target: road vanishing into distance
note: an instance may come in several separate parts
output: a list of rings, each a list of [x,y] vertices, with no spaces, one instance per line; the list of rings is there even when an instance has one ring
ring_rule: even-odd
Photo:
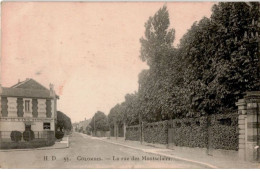
[[[205,167],[194,164],[157,155],[148,153],[141,151],[110,143],[91,137],[83,135],[79,133],[72,133],[70,140],[70,148],[57,149],[35,150],[31,149],[25,150],[13,150],[6,152],[0,152],[0,164],[1,168],[70,168],[89,168],[91,169],[96,168],[100,169],[109,168],[127,168],[125,169],[140,168],[205,168]]]

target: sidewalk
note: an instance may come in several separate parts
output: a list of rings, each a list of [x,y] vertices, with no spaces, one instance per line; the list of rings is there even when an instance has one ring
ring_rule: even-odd
[[[245,168],[260,168],[260,163],[246,162],[238,159],[236,155],[238,151],[225,151],[228,153],[223,154],[219,154],[215,153],[211,156],[206,153],[206,149],[204,148],[195,148],[179,147],[175,147],[171,149],[167,149],[166,145],[156,144],[145,143],[141,144],[140,143],[139,141],[132,141],[126,140],[125,142],[124,138],[116,138],[112,137],[110,138],[95,138],[103,141],[122,146],[143,151],[143,152],[155,154],[160,156],[164,156],[180,160],[186,161],[192,163],[199,164],[204,167],[209,168],[214,168],[229,169],[240,168],[238,169]]]
[[[0,149],[0,152],[6,152],[21,151],[25,151],[38,150],[42,150],[57,149],[61,149],[68,148],[69,146],[69,136],[64,136],[61,141],[56,141],[54,145],[45,147],[34,148],[22,149]]]

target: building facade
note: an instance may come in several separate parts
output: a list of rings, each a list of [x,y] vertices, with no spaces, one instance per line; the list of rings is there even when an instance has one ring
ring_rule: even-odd
[[[56,95],[52,84],[50,84],[50,88],[48,89],[43,86],[36,81],[32,79],[26,79],[25,81],[19,82],[11,87],[4,87],[0,86],[0,125],[1,139],[10,137],[10,132],[15,131],[23,132],[26,130],[31,130],[35,133],[35,138],[39,138],[46,133],[50,133],[55,134],[55,128],[56,114],[57,102],[58,96]],[[54,132],[47,132],[52,131]]]

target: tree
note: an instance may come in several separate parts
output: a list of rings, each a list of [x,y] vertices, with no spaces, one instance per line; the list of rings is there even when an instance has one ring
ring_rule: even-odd
[[[144,121],[151,122],[165,120],[174,118],[193,117],[221,113],[234,110],[236,101],[243,96],[244,92],[249,91],[260,90],[260,76],[259,43],[260,21],[259,6],[259,2],[253,2],[249,5],[243,2],[222,2],[212,7],[212,14],[210,18],[205,17],[198,22],[195,22],[181,40],[178,48],[171,47],[174,40],[174,29],[169,29],[170,22],[168,12],[165,5],[160,10],[145,23],[145,36],[140,39],[141,47],[140,56],[141,60],[147,62],[150,68],[142,71],[139,75],[139,88],[138,93],[126,95],[124,102],[113,107],[108,116],[109,123],[112,127],[115,121],[118,124],[126,123],[132,125],[137,124],[139,115]]]
[[[140,39],[141,44],[141,48],[140,55],[141,60],[146,61],[150,68],[149,70],[144,70],[139,76],[139,83],[140,87],[139,92],[139,99],[142,104],[141,107],[142,117],[148,120],[153,121],[163,120],[168,118],[168,114],[167,116],[164,105],[167,104],[168,99],[164,99],[168,94],[167,90],[169,90],[169,72],[171,69],[169,65],[172,60],[172,56],[174,49],[172,46],[175,36],[174,37],[175,32],[174,29],[169,29],[170,24],[168,11],[166,6],[163,6],[163,8],[160,8],[152,18],[151,16],[145,24],[145,38]]]
[[[92,119],[89,125],[91,126],[92,131],[94,131],[94,132],[99,130],[102,131],[108,131],[109,129],[108,125],[108,121],[107,117],[103,112],[99,111],[97,111],[92,118]]]
[[[184,84],[183,91],[186,95],[187,99],[184,103],[189,110],[189,115],[195,115],[196,113],[205,114],[212,114],[235,109],[235,103],[246,91],[259,90],[259,81],[258,50],[258,43],[259,37],[257,33],[259,29],[255,22],[259,15],[257,3],[252,3],[251,9],[244,3],[221,3],[214,5],[212,15],[210,19],[204,18],[199,22],[194,24],[188,32],[182,39],[179,50],[180,58],[186,68],[183,75],[184,79]]]
[[[157,70],[156,67],[157,67],[162,63],[163,65],[164,60],[162,55],[166,53],[167,53],[167,49],[171,49],[175,36],[174,37],[175,31],[174,29],[168,29],[170,24],[168,11],[166,6],[163,6],[163,8],[160,8],[152,18],[151,16],[145,24],[145,38],[142,37],[140,40],[141,44],[141,52],[140,57],[144,62],[145,60],[152,70],[154,69]]]
[[[125,111],[124,117],[125,115],[125,121],[127,125],[134,125],[138,124],[139,116],[140,112],[141,114],[140,108],[140,104],[139,97],[138,93],[133,93],[135,94],[128,94],[125,96],[125,100],[124,104],[125,108],[124,113]]]
[[[138,118],[140,106],[137,93],[133,93],[135,94],[128,94],[125,96],[125,100],[123,103],[115,105],[110,111],[108,115],[108,120],[110,129],[114,128],[114,126],[115,124],[121,126],[125,123],[125,124],[130,125],[134,125],[138,123]]]
[[[72,125],[71,120],[67,115],[60,111],[57,111],[57,119],[56,130],[59,129],[61,131],[65,130],[63,129],[70,131],[72,129]]]
[[[108,115],[108,120],[109,126],[110,128],[114,128],[115,123],[116,124],[119,125],[123,123],[123,120],[122,107],[120,104],[116,104],[113,108],[112,107]]]

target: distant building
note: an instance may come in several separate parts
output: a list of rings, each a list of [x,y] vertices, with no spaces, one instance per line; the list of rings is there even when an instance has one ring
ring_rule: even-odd
[[[86,117],[84,121],[80,121],[77,126],[77,130],[82,132],[86,132],[87,131],[87,127],[91,121],[91,119],[86,119]]]
[[[74,123],[72,124],[73,130],[74,132],[78,131],[78,123]]]
[[[8,139],[10,136],[11,131],[18,131],[23,132],[26,130],[31,130],[35,133],[35,138],[40,138],[46,136],[46,133],[51,133],[54,137],[55,128],[56,114],[57,102],[58,96],[56,95],[52,84],[50,84],[50,88],[48,89],[43,86],[36,81],[32,79],[26,79],[25,81],[19,82],[11,87],[4,87],[0,86],[0,135],[1,141],[3,138]],[[52,131],[54,132],[47,132]]]

